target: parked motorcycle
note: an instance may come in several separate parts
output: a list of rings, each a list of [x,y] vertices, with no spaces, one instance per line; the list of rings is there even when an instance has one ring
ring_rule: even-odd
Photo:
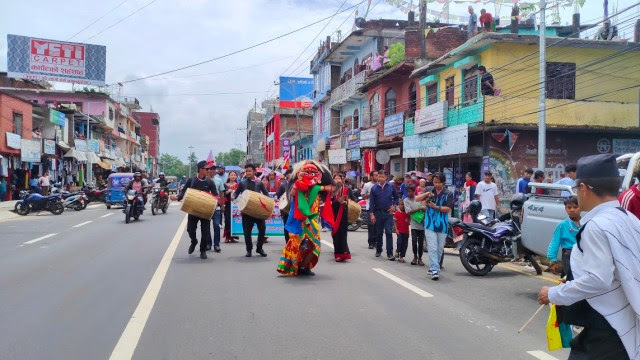
[[[157,188],[153,188],[153,193],[151,203],[151,211],[154,216],[161,211],[166,214],[168,208],[169,202],[168,188]]]
[[[82,190],[85,195],[85,203],[84,205],[85,209],[89,202],[105,202],[106,198],[106,193],[107,189],[104,185],[97,189],[90,185],[86,185]]]
[[[125,215],[125,223],[127,224],[131,222],[131,218],[138,220],[143,213],[144,209],[144,198],[142,192],[134,190],[128,190],[125,197],[123,212]]]
[[[61,214],[64,210],[63,201],[60,195],[56,195],[44,196],[38,193],[30,193],[23,189],[20,193],[20,200],[15,203],[15,212],[21,215],[25,216],[31,212],[48,211],[55,215]]]
[[[84,193],[78,192],[79,193],[61,194],[61,196],[63,199],[63,206],[68,209],[73,209],[77,211],[83,210],[86,207],[84,199]]]
[[[495,265],[504,262],[512,262],[518,254],[514,253],[514,249],[519,247],[527,261],[529,261],[540,275],[542,270],[534,258],[533,253],[520,245],[518,245],[521,239],[521,227],[519,218],[513,215],[522,209],[523,201],[513,199],[510,204],[511,212],[510,218],[503,221],[492,219],[481,213],[482,209],[481,202],[473,200],[468,209],[473,221],[472,223],[463,222],[455,218],[450,218],[449,222],[452,226],[456,242],[462,241],[460,248],[460,257],[463,267],[471,274],[475,276],[483,276],[489,273]]]
[[[366,210],[366,200],[365,200],[360,197],[358,199],[358,204],[360,205],[361,209],[360,217],[353,224],[349,224],[347,228],[349,232],[350,231],[355,231],[359,229],[359,228],[368,229],[368,221],[369,219],[367,218],[368,214]]]

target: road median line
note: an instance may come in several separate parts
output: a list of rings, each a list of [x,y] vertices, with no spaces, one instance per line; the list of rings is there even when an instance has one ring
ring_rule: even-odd
[[[108,360],[119,360],[132,359],[147,321],[154,306],[159,293],[178,245],[186,228],[187,222],[186,214],[151,279],[139,303],[131,317],[119,340],[111,354]]]
[[[77,228],[81,227],[90,223],[92,223],[92,221],[90,220],[88,221],[87,221],[77,224],[71,227],[76,228]]]
[[[404,287],[409,290],[421,296],[426,298],[433,297],[433,294],[421,289],[413,284],[409,283],[382,269],[378,268],[372,268],[372,270],[389,279]]]
[[[56,233],[51,233],[29,241],[25,242],[21,245],[19,246],[28,245],[29,245],[46,239],[54,236],[58,234]]]

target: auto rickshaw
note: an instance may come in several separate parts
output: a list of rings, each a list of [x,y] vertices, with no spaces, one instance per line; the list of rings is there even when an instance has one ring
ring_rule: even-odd
[[[124,201],[124,189],[129,183],[133,178],[133,173],[113,173],[109,175],[107,182],[106,200],[105,201],[108,210],[113,205],[122,205]]]
[[[177,193],[178,191],[178,180],[176,176],[165,176],[165,177],[169,184],[168,186],[170,194],[171,193]]]

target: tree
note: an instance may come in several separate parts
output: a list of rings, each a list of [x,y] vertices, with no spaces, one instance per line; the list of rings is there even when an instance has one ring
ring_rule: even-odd
[[[188,168],[178,157],[170,154],[165,153],[160,156],[159,162],[161,165],[161,170],[168,176],[175,176],[180,177],[187,174]]]
[[[246,155],[246,152],[240,149],[233,148],[226,152],[220,152],[216,158],[216,163],[220,165],[239,165]]]
[[[395,43],[390,46],[388,54],[389,58],[388,66],[391,67],[396,65],[403,61],[405,57],[405,48],[403,44],[401,43]]]
[[[196,164],[197,166],[198,160],[198,159],[194,152],[191,152],[188,158],[189,166],[188,164],[187,170],[190,175],[192,175],[196,173],[197,171]]]

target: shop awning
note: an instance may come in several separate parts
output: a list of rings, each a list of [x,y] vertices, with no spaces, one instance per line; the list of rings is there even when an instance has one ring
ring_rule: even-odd
[[[126,167],[127,165],[122,158],[117,158],[116,161],[117,166],[120,167]]]
[[[63,149],[68,150],[72,148],[66,143],[67,142],[62,141],[58,141],[57,144],[57,146]]]
[[[80,162],[88,161],[87,160],[87,158],[84,152],[77,151],[76,149],[71,149],[62,157],[67,158],[73,158]]]
[[[102,161],[98,161],[96,164],[103,169],[107,170],[111,170],[111,166],[108,164]]]
[[[94,152],[90,151],[86,153],[87,160],[91,163],[96,164],[99,162],[101,162],[101,160]]]

